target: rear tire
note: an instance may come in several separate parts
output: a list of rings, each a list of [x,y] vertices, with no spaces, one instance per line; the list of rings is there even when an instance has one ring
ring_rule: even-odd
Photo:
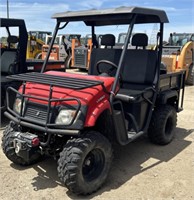
[[[194,64],[191,64],[189,68],[188,74],[186,82],[188,85],[194,85]]]
[[[70,191],[77,194],[90,194],[100,188],[106,179],[111,166],[112,156],[112,148],[109,142],[104,136],[99,133],[94,131],[90,131],[84,135],[79,138],[73,139],[68,141],[63,150],[60,154],[60,157],[58,161],[58,175],[61,180]]]
[[[160,106],[154,110],[148,131],[148,136],[150,140],[154,143],[162,145],[165,145],[169,143],[173,140],[175,132],[174,131],[177,121],[177,114],[175,108],[169,105],[163,105],[165,106]]]

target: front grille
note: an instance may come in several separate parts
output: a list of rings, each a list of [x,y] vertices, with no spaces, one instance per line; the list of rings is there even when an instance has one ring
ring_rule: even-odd
[[[86,67],[87,61],[87,49],[75,49],[75,66],[82,67]]]
[[[24,117],[29,119],[36,120],[41,123],[46,123],[47,115],[47,107],[45,106],[41,106],[37,105],[27,104],[25,113]]]

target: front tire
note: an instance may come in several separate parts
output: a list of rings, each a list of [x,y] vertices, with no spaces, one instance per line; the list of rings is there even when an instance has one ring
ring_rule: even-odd
[[[148,130],[148,136],[152,142],[157,144],[164,145],[168,144],[169,143],[173,140],[175,132],[174,131],[177,121],[177,114],[175,108],[169,105],[163,105],[165,106],[160,106],[154,110],[151,121],[150,126]]]
[[[58,175],[61,180],[70,191],[77,194],[90,194],[100,188],[106,179],[111,165],[112,157],[112,148],[109,142],[104,136],[99,133],[94,131],[90,131],[84,135],[79,138],[73,139],[68,141],[63,150],[60,154],[60,157],[58,161]]]
[[[71,54],[69,55],[68,56],[65,61],[65,69],[70,69],[72,64],[72,55]]]

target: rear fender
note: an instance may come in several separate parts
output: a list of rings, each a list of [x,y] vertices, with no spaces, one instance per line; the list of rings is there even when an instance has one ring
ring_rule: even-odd
[[[96,122],[98,118],[101,114],[103,111],[107,110],[107,109],[111,111],[111,109],[110,104],[108,100],[103,100],[105,101],[102,101],[96,105],[93,109],[89,109],[87,115],[87,117],[85,123],[85,127],[90,127],[95,126]]]
[[[175,90],[171,90],[164,92],[161,94],[160,93],[159,100],[159,104],[164,104],[162,105],[168,104],[172,106],[173,106],[177,107],[175,108],[178,109],[178,92]]]
[[[160,103],[163,104],[167,104],[167,101],[172,98],[178,98],[178,94],[177,91],[173,90],[168,90],[170,91],[167,91],[161,94],[160,99]]]

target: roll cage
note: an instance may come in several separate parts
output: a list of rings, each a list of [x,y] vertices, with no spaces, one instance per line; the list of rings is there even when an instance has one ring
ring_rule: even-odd
[[[158,61],[158,68],[157,66],[158,72],[157,71],[156,89],[158,84],[160,66],[161,60],[162,49],[163,35],[163,24],[169,22],[165,11],[161,10],[147,8],[137,7],[121,7],[117,8],[108,9],[100,10],[76,11],[70,11],[59,13],[54,14],[51,18],[56,19],[56,25],[49,50],[41,71],[44,72],[46,67],[53,44],[58,31],[59,30],[65,28],[69,22],[82,21],[84,22],[86,26],[91,26],[92,39],[94,42],[95,38],[95,26],[116,25],[129,25],[128,30],[118,66],[118,70],[117,70],[114,83],[112,89],[112,93],[110,97],[111,103],[113,98],[113,94],[115,94],[116,87],[118,83],[120,71],[121,71],[123,60],[124,60],[128,45],[132,32],[134,24],[155,23],[160,23],[160,31],[158,34],[158,44],[157,49],[158,57],[157,55]],[[64,25],[60,24],[64,23]]]
[[[14,19],[0,18],[0,27],[5,27],[5,28],[7,31],[9,37],[11,34],[9,30],[10,27],[18,27],[19,32],[18,45],[19,52],[18,61],[20,63],[20,67],[19,72],[22,73],[25,71],[26,71],[26,58],[27,42],[28,36],[26,27],[25,23],[23,19]],[[2,50],[1,54],[3,52]]]

